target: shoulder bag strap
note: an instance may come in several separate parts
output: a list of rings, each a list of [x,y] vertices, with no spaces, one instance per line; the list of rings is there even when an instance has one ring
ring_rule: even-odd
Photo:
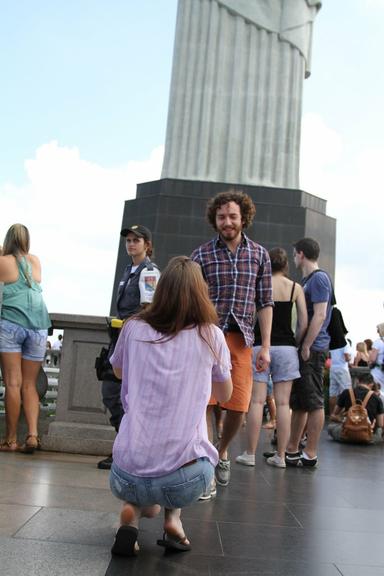
[[[349,388],[349,392],[352,405],[353,407],[356,403],[356,400],[354,392],[352,388]]]
[[[365,409],[371,397],[374,393],[371,389],[366,395],[362,403],[362,405]]]

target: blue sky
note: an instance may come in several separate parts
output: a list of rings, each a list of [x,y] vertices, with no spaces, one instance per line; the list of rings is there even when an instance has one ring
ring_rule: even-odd
[[[165,135],[177,0],[2,0],[0,4],[0,59],[2,87],[0,93],[0,239],[13,222],[20,221],[29,226],[32,237],[32,250],[42,259],[44,292],[50,311],[106,315],[109,309],[124,200],[135,196],[135,183],[159,178]],[[382,72],[384,0],[325,0],[315,23],[311,76],[304,84],[301,173],[301,189],[328,199],[328,215],[338,218],[336,288],[339,303],[354,341],[375,335],[375,325],[384,320],[383,299],[383,250],[379,243],[383,212],[384,116],[382,110],[384,98],[384,76]]]

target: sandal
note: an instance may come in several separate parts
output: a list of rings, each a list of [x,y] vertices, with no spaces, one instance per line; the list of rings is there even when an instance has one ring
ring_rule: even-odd
[[[33,454],[35,450],[40,450],[41,448],[41,443],[40,439],[38,435],[37,435],[30,434],[26,436],[25,443],[20,447],[19,451],[25,454]],[[35,441],[32,443],[27,441],[32,438]]]
[[[162,539],[157,540],[157,545],[161,546],[169,550],[178,551],[182,552],[183,551],[191,551],[191,546],[186,536],[181,537],[181,538],[175,535],[171,535],[164,531]]]
[[[16,452],[20,450],[16,440],[4,440],[4,441],[0,443],[0,451],[7,452]]]
[[[118,530],[116,534],[114,543],[111,550],[112,555],[131,557],[137,555],[139,548],[137,541],[138,533],[138,529],[135,527],[122,525]]]

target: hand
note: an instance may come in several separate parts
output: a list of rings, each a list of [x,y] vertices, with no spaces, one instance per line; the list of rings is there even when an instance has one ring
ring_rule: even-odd
[[[310,349],[308,346],[304,345],[302,345],[301,350],[301,356],[304,361],[307,361],[310,357]]]
[[[256,361],[255,363],[257,372],[265,371],[268,367],[270,363],[270,355],[269,348],[265,347],[261,347],[256,357]]]

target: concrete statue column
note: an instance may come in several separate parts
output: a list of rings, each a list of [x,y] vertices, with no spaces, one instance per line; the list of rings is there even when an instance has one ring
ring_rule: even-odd
[[[162,178],[295,188],[299,188],[299,155],[303,81],[309,74],[313,22],[321,5],[318,0],[179,0],[166,140]]]

